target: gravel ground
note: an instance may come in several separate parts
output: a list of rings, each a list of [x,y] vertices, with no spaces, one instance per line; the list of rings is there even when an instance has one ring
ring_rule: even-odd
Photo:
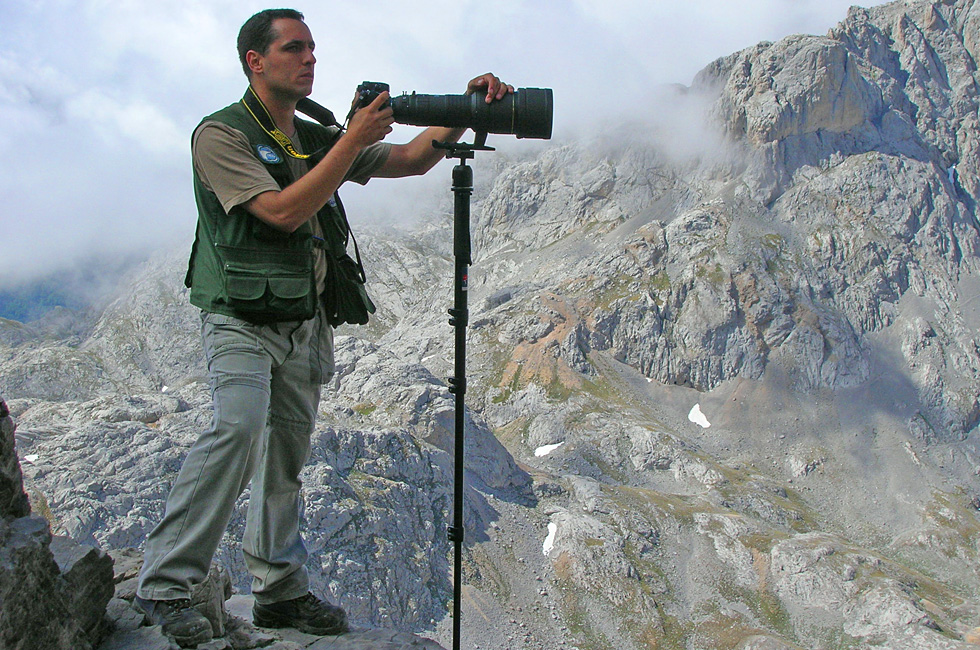
[[[470,546],[463,570],[468,579],[463,590],[460,647],[475,650],[565,650],[578,647],[562,618],[560,608],[560,589],[555,582],[551,562],[543,553],[542,546],[547,534],[548,520],[540,507],[534,510],[488,496],[489,504],[500,514],[489,532],[490,539]],[[452,617],[446,617],[437,628],[434,638],[447,648],[452,648]]]

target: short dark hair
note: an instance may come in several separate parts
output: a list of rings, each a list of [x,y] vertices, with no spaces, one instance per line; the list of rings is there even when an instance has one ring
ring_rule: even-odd
[[[304,21],[304,17],[301,12],[291,9],[267,9],[255,14],[245,22],[240,30],[237,41],[238,54],[244,71],[247,77],[252,76],[246,58],[247,51],[253,50],[264,55],[277,35],[273,27],[273,21],[284,18]]]

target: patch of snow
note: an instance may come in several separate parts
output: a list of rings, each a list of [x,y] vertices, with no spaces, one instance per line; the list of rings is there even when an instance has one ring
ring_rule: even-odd
[[[28,454],[30,455],[25,455],[23,459],[27,462],[32,464],[39,460],[39,455],[37,454]]]
[[[542,446],[538,448],[534,452],[535,457],[541,457],[545,456],[549,454],[558,448],[565,444],[564,442],[560,443]]]
[[[917,466],[921,466],[921,461],[918,456],[915,452],[910,442],[905,440],[904,447],[913,462]]]
[[[554,547],[554,543],[557,532],[557,524],[553,523],[548,523],[548,535],[545,540],[543,546],[543,555],[548,556]]]
[[[688,416],[689,420],[703,428],[707,428],[711,426],[710,423],[700,409],[700,404],[696,404],[691,410]]]

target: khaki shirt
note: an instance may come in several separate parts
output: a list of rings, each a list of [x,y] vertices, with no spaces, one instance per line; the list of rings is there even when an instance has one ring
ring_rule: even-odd
[[[226,213],[265,191],[282,191],[264,165],[252,152],[247,137],[240,131],[222,123],[213,121],[202,124],[195,132],[192,139],[192,156],[194,168],[205,187],[216,195]],[[344,178],[344,182],[350,180],[364,185],[386,161],[390,152],[391,145],[387,143],[377,143],[364,149],[355,159]],[[321,295],[325,286],[326,264],[323,250],[316,248],[314,264],[317,292]],[[307,161],[282,154],[285,158],[294,181],[305,174],[309,169]],[[310,222],[315,236],[324,237],[318,222],[314,217]],[[298,139],[292,143],[299,153],[302,153]]]

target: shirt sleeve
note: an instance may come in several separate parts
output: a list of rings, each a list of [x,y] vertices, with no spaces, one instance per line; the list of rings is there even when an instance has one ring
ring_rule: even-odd
[[[193,136],[192,153],[194,167],[204,186],[215,194],[226,213],[266,191],[277,191],[281,189],[263,165],[251,151],[247,137],[238,130],[219,122],[206,122],[199,127]]]
[[[192,154],[194,167],[205,187],[215,194],[226,213],[264,192],[282,190],[251,150],[247,136],[240,131],[222,123],[214,121],[202,124],[193,135]],[[391,147],[389,143],[376,143],[365,148],[358,154],[344,178],[364,185],[387,160]]]
[[[367,183],[375,172],[386,162],[390,153],[392,145],[388,143],[380,142],[369,146],[362,150],[355,159],[350,169],[345,177],[345,181],[349,180],[363,185]]]

